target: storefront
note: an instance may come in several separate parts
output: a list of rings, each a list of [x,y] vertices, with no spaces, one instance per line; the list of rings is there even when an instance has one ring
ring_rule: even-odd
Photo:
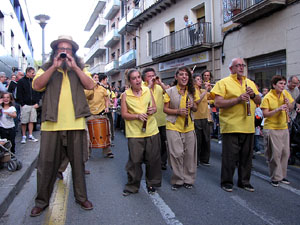
[[[259,86],[261,92],[261,89],[265,87],[270,88],[270,82],[273,76],[275,75],[279,75],[286,76],[286,52],[284,51],[278,51],[280,52],[275,52],[270,54],[259,56],[253,58],[249,58],[247,61],[248,65],[248,77],[256,82]]]
[[[175,73],[178,67],[186,66],[188,67],[192,70],[194,70],[194,73],[200,73],[206,69],[208,68],[208,64],[210,56],[208,51],[204,51],[206,52],[203,52],[187,56],[164,62],[158,64],[158,70],[161,78],[163,82],[167,84],[171,84],[174,80]]]

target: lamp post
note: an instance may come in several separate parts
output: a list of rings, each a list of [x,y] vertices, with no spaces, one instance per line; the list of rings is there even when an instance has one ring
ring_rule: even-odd
[[[51,19],[50,18],[50,16],[43,14],[41,14],[34,17],[37,21],[38,21],[40,26],[41,26],[42,30],[42,64],[46,63],[45,62],[45,38],[44,29],[47,23],[47,20]]]

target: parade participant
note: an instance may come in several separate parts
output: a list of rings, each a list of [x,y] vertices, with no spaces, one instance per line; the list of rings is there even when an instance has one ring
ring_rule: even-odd
[[[217,82],[211,92],[215,97],[215,106],[221,109],[219,114],[222,137],[222,158],[221,181],[221,185],[222,189],[228,192],[232,192],[233,188],[233,177],[236,166],[238,165],[238,187],[242,188],[253,193],[254,189],[250,182],[251,171],[255,128],[254,127],[254,118],[256,105],[260,103],[261,99],[255,84],[244,76],[244,69],[246,66],[243,60],[244,59],[236,58],[231,61],[229,68],[232,73],[227,77]],[[248,109],[247,101],[251,104]]]
[[[187,67],[179,67],[175,74],[175,79],[174,86],[166,90],[166,93],[164,97],[164,111],[167,115],[166,134],[167,135],[170,165],[173,173],[171,179],[172,190],[176,190],[183,186],[188,189],[192,188],[196,178],[197,162],[196,135],[194,129],[193,115],[191,111],[197,111],[197,104],[193,102],[199,100],[199,96],[197,96],[194,88],[192,75],[190,71]]]
[[[88,117],[87,120],[88,121],[92,119],[94,119],[99,118],[100,114],[102,117],[108,114],[109,112],[109,106],[110,102],[106,88],[103,85],[103,80],[107,80],[107,76],[105,75],[100,75],[94,74],[93,77],[94,80],[97,84],[94,88],[93,90],[85,90],[85,95],[86,95],[92,116]],[[114,158],[114,154],[112,152],[110,147],[108,146],[103,148],[103,155],[107,158]],[[108,127],[109,131],[107,132],[110,133],[111,127]]]
[[[50,44],[52,49],[49,61],[45,63],[37,73],[33,81],[33,88],[38,91],[46,91],[43,97],[42,110],[41,141],[37,169],[37,195],[35,201],[35,205],[31,212],[31,217],[39,216],[48,205],[62,158],[60,153],[64,151],[70,161],[72,169],[73,187],[76,201],[84,210],[91,210],[93,207],[92,203],[88,200],[84,173],[85,169],[83,157],[83,153],[87,147],[87,133],[85,130],[85,117],[89,116],[90,112],[83,89],[93,89],[95,84],[89,75],[83,71],[84,66],[76,53],[79,47],[77,43],[69,36],[60,36]]]
[[[279,75],[275,75],[271,80],[271,89],[267,95],[263,99],[261,106],[265,118],[264,125],[264,131],[263,129],[264,137],[265,155],[268,162],[271,181],[271,185],[275,187],[279,187],[279,182],[286,184],[290,184],[290,182],[286,179],[287,175],[287,170],[288,162],[290,151],[290,141],[288,127],[288,113],[289,109],[292,109],[294,100],[288,91],[284,90],[286,82],[286,78]]]
[[[210,157],[210,126],[208,122],[208,116],[209,112],[208,104],[208,100],[210,97],[210,95],[208,91],[210,91],[211,87],[210,83],[208,82],[205,83],[205,89],[201,89],[202,83],[201,75],[199,74],[194,74],[195,89],[200,98],[201,99],[196,102],[197,104],[197,110],[194,114],[194,120],[195,130],[197,138],[197,165],[201,164],[205,166],[209,166],[210,165],[209,161]]]
[[[127,79],[131,86],[131,87],[122,94],[121,113],[125,121],[126,131],[126,136],[128,139],[128,143],[129,157],[126,166],[128,181],[123,191],[123,195],[126,196],[138,192],[143,172],[142,169],[142,163],[145,163],[146,172],[145,175],[148,194],[152,194],[156,192],[156,187],[161,187],[161,171],[160,166],[161,162],[160,155],[160,138],[155,118],[153,115],[156,111],[156,105],[152,94],[148,87],[142,87],[142,79],[139,71],[135,69],[130,69],[127,74]]]
[[[4,92],[1,97],[0,102],[2,107],[0,110],[1,110],[0,123],[0,136],[2,139],[5,138],[9,140],[11,142],[12,146],[10,150],[11,152],[15,154],[15,138],[16,134],[15,127],[14,119],[17,115],[16,113],[16,109],[13,105],[13,98],[11,93]]]
[[[299,84],[299,80],[297,76],[293,75],[294,76],[290,76],[288,80],[288,84],[287,84],[285,89],[287,90],[292,97],[294,99],[295,99],[299,96],[300,92],[298,88],[297,88]],[[292,109],[289,111],[289,115],[291,119],[295,119],[296,115],[297,117],[297,113],[296,111],[298,107],[298,105],[295,106],[295,102],[294,101]]]
[[[269,88],[265,87],[262,89],[262,98],[269,92]]]
[[[106,114],[108,118],[110,123],[110,127],[111,141],[115,140],[114,139],[114,133],[113,118],[112,113],[109,109],[109,107],[111,107],[112,92],[111,91],[108,82],[108,77],[105,75],[99,75],[99,81],[101,86],[105,88],[107,92],[108,108],[108,112],[106,112]]]
[[[167,167],[167,160],[168,154],[167,156],[166,141],[166,115],[163,111],[164,105],[163,98],[164,100],[164,92],[166,87],[165,86],[160,79],[156,75],[155,70],[152,68],[146,68],[143,70],[142,77],[144,82],[144,86],[145,86],[149,87],[152,92],[153,96],[155,100],[157,111],[154,115],[154,116],[156,120],[159,131],[161,142],[161,149],[160,147],[161,155],[161,169],[166,171]]]
[[[213,77],[210,71],[208,70],[206,70],[202,72],[201,77],[204,84],[207,83],[213,83]]]

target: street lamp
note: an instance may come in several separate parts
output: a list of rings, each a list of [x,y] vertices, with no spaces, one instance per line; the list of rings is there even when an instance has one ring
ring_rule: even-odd
[[[47,23],[47,20],[51,19],[50,18],[50,16],[43,14],[41,14],[34,17],[37,21],[38,21],[40,26],[41,26],[42,30],[42,64],[46,63],[45,62],[45,42],[44,44],[45,40],[44,29]]]

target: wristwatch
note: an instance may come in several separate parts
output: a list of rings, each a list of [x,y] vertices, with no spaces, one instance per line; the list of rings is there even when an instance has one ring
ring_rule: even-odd
[[[254,99],[256,96],[255,92],[252,98],[252,96],[249,97],[252,99]]]

